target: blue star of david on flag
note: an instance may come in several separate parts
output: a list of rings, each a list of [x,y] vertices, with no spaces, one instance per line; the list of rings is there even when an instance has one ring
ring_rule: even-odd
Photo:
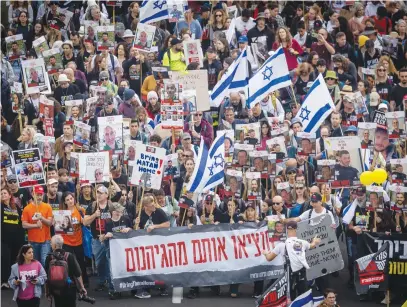
[[[217,154],[219,155],[214,156],[215,163],[214,164],[215,167],[219,167],[219,166],[223,168],[224,167],[224,163],[225,161],[221,153]]]
[[[270,81],[270,79],[272,76],[273,75],[272,66],[267,66],[269,67],[265,67],[265,69],[262,73],[264,77],[263,76],[263,80],[267,80]]]
[[[301,111],[301,114],[299,116],[303,121],[308,120],[309,120],[309,116],[311,112],[311,111],[308,110],[306,106],[305,109],[304,107]]]
[[[161,5],[159,0],[157,1],[155,1],[154,4],[154,9],[158,9],[162,10],[162,8],[167,2],[165,0],[161,2]]]

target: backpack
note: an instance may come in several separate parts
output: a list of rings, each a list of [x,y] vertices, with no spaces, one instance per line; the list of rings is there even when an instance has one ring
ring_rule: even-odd
[[[61,295],[64,290],[69,286],[70,282],[68,271],[68,259],[69,253],[65,252],[63,256],[56,254],[50,254],[51,259],[49,265],[47,277],[47,281],[50,289],[53,294]]]

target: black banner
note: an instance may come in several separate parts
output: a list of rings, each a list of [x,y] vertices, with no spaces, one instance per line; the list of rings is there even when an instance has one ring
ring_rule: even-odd
[[[260,298],[256,300],[256,307],[283,307],[287,306],[287,289],[288,285],[287,280],[287,274],[284,274],[278,279],[264,292]]]
[[[383,233],[364,233],[358,236],[357,254],[358,258],[377,252],[383,246],[385,242],[389,242],[389,268],[388,272],[389,276],[389,289],[402,289],[405,291],[407,288],[407,234],[396,234],[386,235]]]
[[[355,270],[355,285],[356,291],[358,295],[368,293],[370,289],[370,291],[380,291],[385,292],[388,288],[388,274],[389,252],[389,242],[385,242],[379,250],[375,253],[370,254],[362,257],[356,260],[354,264]]]

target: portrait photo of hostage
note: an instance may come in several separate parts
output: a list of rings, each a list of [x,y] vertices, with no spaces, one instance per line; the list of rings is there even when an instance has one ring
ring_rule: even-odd
[[[99,26],[96,28],[97,34],[97,49],[98,51],[109,50],[113,50],[114,48],[115,34],[114,26]]]
[[[98,117],[99,133],[99,150],[104,151],[112,151],[117,154],[119,153],[123,153],[123,140],[122,136],[123,130],[123,119],[122,115],[116,115],[118,116]]]
[[[253,123],[251,124],[237,124],[235,128],[235,138],[236,142],[244,144],[256,145],[260,143],[260,123]]]
[[[235,144],[234,147],[233,162],[232,162],[235,167],[241,167],[239,168],[245,167],[245,168],[250,166],[249,152],[253,151],[254,150],[254,146],[253,145],[239,144]]]
[[[71,212],[68,210],[57,210],[53,212],[55,224],[54,225],[54,229],[56,234],[73,234],[73,226]]]
[[[300,155],[307,156],[311,155],[315,155],[316,151],[316,138],[315,134],[306,133],[302,132],[298,132],[297,134],[298,150],[297,154]]]
[[[39,67],[24,68],[26,69],[26,76],[28,77],[27,82],[28,87],[36,87],[43,86],[45,85],[45,81],[44,72],[41,66],[37,66]]]
[[[42,155],[42,161],[44,162],[55,163],[55,137],[47,137],[45,136],[38,140],[37,144],[40,151]]]
[[[406,182],[407,180],[407,158],[402,158],[404,159],[392,159],[390,160],[391,172],[392,183],[402,184]]]
[[[7,56],[9,60],[14,60],[19,58],[25,55],[26,53],[25,43],[24,41],[23,34],[16,34],[18,35],[9,36],[5,38],[6,46],[6,56]]]
[[[394,211],[399,212],[407,212],[407,202],[406,204],[407,197],[407,193],[403,192],[393,192],[394,196],[394,197],[392,200],[392,205],[391,209]]]
[[[383,188],[379,186],[367,186],[366,189],[366,207],[368,211],[384,212],[383,211],[384,206],[383,193]]]
[[[358,136],[361,141],[361,148],[365,149],[370,148],[368,149],[373,148],[375,135],[375,131],[377,127],[377,123],[372,123],[360,122],[362,123],[358,123]]]
[[[103,169],[99,168],[97,168],[96,170],[95,168],[94,174],[95,182],[98,183],[104,182],[104,176]]]
[[[145,51],[150,51],[154,39],[154,35],[157,27],[146,24],[138,23],[137,27],[133,46],[137,49]]]
[[[335,181],[344,182],[348,182],[349,187],[355,184],[353,183],[358,180],[362,168],[361,165],[359,150],[357,152],[353,151],[351,156],[351,152],[347,150],[341,150],[336,153],[337,159],[337,163],[334,168],[335,172]],[[353,167],[356,163],[360,168]],[[351,161],[355,159],[357,161]]]
[[[47,50],[43,52],[43,54],[47,71],[50,74],[54,74],[58,72],[59,70],[63,69],[62,56],[59,50],[60,49],[55,48],[53,49]]]
[[[268,140],[266,142],[267,149],[269,153],[276,154],[276,157],[277,161],[281,160],[287,157],[287,150],[285,144],[285,140],[284,136],[279,136]]]
[[[396,152],[395,148],[393,144],[391,144],[389,136],[388,131],[387,129],[377,127],[375,131],[374,148],[374,154],[381,153],[386,162],[389,162],[391,159],[396,157]]]
[[[403,111],[398,111],[396,112],[388,112],[386,113],[387,127],[389,134],[389,138],[392,139],[397,139],[401,137],[406,135],[405,124],[405,112]]]
[[[225,188],[226,190],[224,195],[239,198],[242,196],[242,186],[243,180],[242,173],[243,172],[230,169],[226,169]]]
[[[42,121],[45,119],[53,119],[54,117],[54,102],[45,98],[46,99],[40,99],[39,109],[40,113],[39,116]]]
[[[179,89],[179,85],[178,83],[168,82],[164,82],[164,100],[174,101],[178,101],[180,97]]]
[[[335,179],[335,169],[336,161],[334,160],[318,160],[317,163],[317,169],[316,178],[317,182],[325,182],[334,181]]]
[[[103,150],[117,150],[121,149],[118,141],[116,136],[116,132],[114,128],[110,126],[106,126],[103,131],[104,139],[104,143]]]
[[[252,200],[261,199],[262,195],[261,176],[261,174],[257,172],[246,172],[246,184],[247,198],[248,200]]]
[[[254,151],[256,152],[251,152],[249,153],[250,161],[250,165],[251,171],[256,172],[262,172],[260,173],[267,171],[267,161],[268,155],[266,151]]]

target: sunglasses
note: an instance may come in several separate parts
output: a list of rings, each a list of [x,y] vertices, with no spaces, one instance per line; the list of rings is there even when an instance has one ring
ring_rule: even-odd
[[[185,155],[183,154],[182,156],[187,158],[191,158],[193,156],[189,155]]]
[[[291,171],[286,174],[290,175],[295,174],[297,173],[295,171]]]
[[[204,115],[202,114],[194,114],[197,116],[202,117]]]
[[[224,15],[222,15],[217,14],[217,15],[214,16],[218,17],[222,17]]]
[[[336,80],[333,78],[326,78],[326,80]]]
[[[385,72],[387,70],[383,69],[379,69],[376,71],[381,72]]]
[[[303,187],[296,187],[296,190],[303,190],[305,188]]]
[[[100,81],[107,81],[109,79],[107,78],[100,78]]]
[[[7,182],[10,184],[14,184],[18,182],[15,180],[11,180]]]

